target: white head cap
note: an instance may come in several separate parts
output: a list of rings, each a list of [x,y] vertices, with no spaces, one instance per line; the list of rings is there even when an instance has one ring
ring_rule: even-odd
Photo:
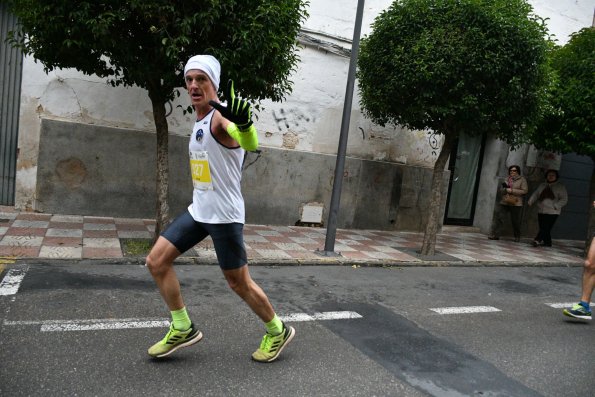
[[[218,90],[220,81],[220,77],[221,67],[219,61],[214,57],[210,55],[197,55],[190,58],[187,63],[184,69],[184,76],[186,76],[187,72],[194,69],[200,70],[207,74],[214,86],[216,91]]]

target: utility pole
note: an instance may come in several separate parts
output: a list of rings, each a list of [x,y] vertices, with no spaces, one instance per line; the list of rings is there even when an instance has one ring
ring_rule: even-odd
[[[362,21],[364,4],[364,0],[358,0],[357,10],[352,45],[346,90],[339,141],[331,201],[328,219],[324,251],[318,253],[327,256],[337,256],[338,254],[334,252],[334,248],[336,236],[337,223],[345,161],[350,119],[354,88],[355,76],[359,46]]]

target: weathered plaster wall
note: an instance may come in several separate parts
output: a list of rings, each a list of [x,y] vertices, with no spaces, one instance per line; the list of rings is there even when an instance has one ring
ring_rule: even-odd
[[[41,127],[40,150],[36,194],[38,209],[43,212],[107,216],[153,218],[155,210],[155,143],[152,133],[46,119],[42,120]],[[246,201],[247,223],[293,225],[300,219],[300,209],[304,204],[314,202],[330,202],[336,156],[264,147],[260,153],[250,153],[246,160],[242,184]],[[431,169],[347,157],[345,168],[339,227],[377,229],[420,230],[425,222],[425,209],[428,204]],[[169,153],[171,169],[176,171],[170,173],[170,203],[172,216],[187,208],[192,196],[187,155],[187,137],[172,136]]]
[[[508,145],[500,140],[492,139],[487,139],[485,147],[482,168],[480,177],[474,222],[474,226],[479,228],[483,233],[489,233],[492,224],[492,220],[496,203],[498,198],[497,193],[497,188],[501,180],[501,171],[507,168],[506,162],[508,151]]]
[[[151,112],[147,111],[150,107],[150,102],[144,90],[137,88],[113,88],[95,76],[85,76],[73,70],[58,70],[45,74],[41,65],[33,62],[31,58],[26,58],[23,67],[23,77],[20,114],[19,137],[19,155],[17,163],[16,207],[39,210],[37,202],[36,190],[38,169],[38,157],[40,153],[40,134],[41,122],[44,118],[73,121],[89,125],[101,125],[143,130],[154,129]]]

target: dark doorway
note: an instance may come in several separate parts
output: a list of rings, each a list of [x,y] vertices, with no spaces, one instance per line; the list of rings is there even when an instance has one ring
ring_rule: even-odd
[[[485,136],[473,136],[461,134],[455,143],[453,150],[454,155],[451,155],[449,163],[450,177],[445,215],[444,224],[449,225],[455,225],[472,226],[473,222],[481,168],[483,159],[483,155],[485,144]]]

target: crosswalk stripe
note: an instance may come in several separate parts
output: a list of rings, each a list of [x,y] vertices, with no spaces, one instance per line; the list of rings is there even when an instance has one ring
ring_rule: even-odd
[[[21,283],[24,278],[27,271],[27,267],[23,269],[12,269],[8,271],[6,275],[0,283],[0,295],[3,296],[12,295],[16,294],[19,288]]]
[[[37,321],[33,320],[17,321],[11,321],[5,320],[3,324],[6,326],[35,326],[39,325],[41,332],[74,331],[105,330],[152,328],[169,327],[170,321],[166,319],[146,319],[130,318],[128,319],[98,319],[76,320],[45,320]],[[363,317],[359,314],[351,311],[341,311],[339,312],[326,312],[309,314],[303,313],[293,313],[278,316],[282,321],[291,322],[328,320],[356,319]]]
[[[127,319],[104,319],[70,320],[45,320],[37,321],[33,320],[17,321],[4,321],[4,326],[30,326],[41,325],[41,332],[66,331],[82,331],[89,330],[124,329],[145,328],[168,327],[170,323],[167,319],[140,319],[131,318]]]
[[[72,331],[104,330],[128,329],[151,328],[160,328],[169,326],[170,322],[166,320],[158,320],[156,321],[125,321],[101,322],[90,324],[63,323],[61,324],[42,324],[41,328],[41,332]]]
[[[428,309],[440,314],[459,314],[476,313],[497,312],[501,311],[501,310],[491,306],[468,306],[466,307],[455,307],[433,308]]]
[[[350,311],[337,311],[333,312],[325,312],[309,314],[305,313],[296,313],[278,316],[282,321],[291,322],[302,322],[307,321],[328,320],[351,319],[363,318],[362,316],[356,312]]]

